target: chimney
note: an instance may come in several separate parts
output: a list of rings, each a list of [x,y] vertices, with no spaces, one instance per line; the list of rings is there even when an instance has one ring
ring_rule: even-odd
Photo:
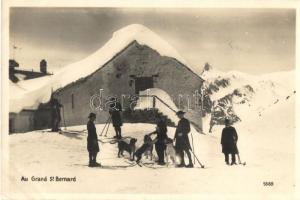
[[[47,72],[47,63],[45,59],[42,59],[40,62],[40,72],[46,74]]]

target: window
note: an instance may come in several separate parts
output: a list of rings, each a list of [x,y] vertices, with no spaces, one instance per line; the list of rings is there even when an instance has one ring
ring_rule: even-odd
[[[153,77],[139,77],[135,78],[135,90],[136,94],[139,94],[139,91],[141,91],[151,88],[153,88]]]

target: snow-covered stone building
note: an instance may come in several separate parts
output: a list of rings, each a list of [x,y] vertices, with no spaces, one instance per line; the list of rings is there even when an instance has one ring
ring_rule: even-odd
[[[62,115],[67,126],[74,125],[80,125],[86,123],[89,112],[97,112],[97,123],[105,123],[108,117],[108,113],[105,109],[105,100],[111,96],[115,96],[120,99],[125,111],[131,108],[133,97],[140,94],[140,92],[150,88],[158,88],[168,94],[173,100],[177,108],[187,111],[187,116],[198,129],[202,128],[201,108],[199,98],[203,80],[196,72],[179,54],[177,51],[153,32],[144,26],[134,24],[126,27],[114,33],[112,38],[100,49],[90,56],[78,62],[65,67],[39,88],[23,95],[23,101],[18,98],[11,99],[11,113],[21,113],[26,108],[37,109],[35,116],[33,116],[34,121],[49,121],[50,124],[51,119],[42,119],[41,114],[36,114],[41,112],[43,117],[49,115],[37,110],[46,109],[51,94],[58,99],[63,106]],[[33,129],[46,127],[48,122],[35,126],[33,121]],[[12,121],[18,119],[13,117],[9,120],[14,124],[18,124]],[[160,96],[159,99],[164,101],[165,96]],[[11,128],[16,131],[16,126]],[[167,108],[168,103],[164,102]]]

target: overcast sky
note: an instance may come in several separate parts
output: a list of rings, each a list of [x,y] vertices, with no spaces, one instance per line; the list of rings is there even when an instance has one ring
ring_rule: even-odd
[[[115,31],[127,25],[134,23],[142,24],[155,32],[175,48],[191,65],[202,68],[205,62],[209,62],[214,67],[222,71],[237,70],[254,74],[258,74],[284,70],[292,70],[295,66],[295,10],[289,9],[197,9],[146,8],[144,9],[138,8],[51,8],[10,8],[10,47],[16,45],[17,49],[10,48],[10,58],[15,58],[23,68],[33,68],[38,70],[39,61],[44,58],[48,61],[49,71],[54,71],[68,64],[81,60],[103,46],[110,38]]]

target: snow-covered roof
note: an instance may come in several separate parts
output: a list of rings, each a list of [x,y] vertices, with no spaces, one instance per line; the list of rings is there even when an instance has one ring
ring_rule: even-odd
[[[102,67],[111,59],[120,52],[132,42],[135,41],[142,45],[146,45],[154,49],[163,56],[167,56],[172,57],[176,59],[187,66],[188,65],[184,58],[180,56],[180,55],[172,46],[162,39],[156,34],[146,27],[142,25],[136,24],[132,24],[121,29],[115,32],[110,40],[101,48],[86,58],[78,62],[69,65],[65,67],[55,76],[59,79],[62,74],[65,77],[61,80],[59,80],[61,87],[66,85],[79,79],[87,76],[94,72],[98,69]],[[68,74],[66,77],[65,75]]]
[[[117,54],[129,45],[131,42],[136,41],[142,45],[146,45],[154,49],[163,56],[173,57],[174,58],[189,68],[191,71],[196,72],[194,68],[190,67],[184,58],[169,44],[148,28],[139,24],[132,24],[121,29],[115,32],[110,40],[102,47],[91,55],[82,60],[66,66],[63,68],[49,79],[45,78],[39,78],[33,83],[39,85],[39,89],[28,89],[27,95],[28,97],[14,95],[10,95],[10,112],[18,112],[25,107],[36,107],[39,103],[43,103],[49,100],[52,91],[54,91],[91,74],[103,66]],[[21,101],[22,98],[26,98],[26,101]]]

